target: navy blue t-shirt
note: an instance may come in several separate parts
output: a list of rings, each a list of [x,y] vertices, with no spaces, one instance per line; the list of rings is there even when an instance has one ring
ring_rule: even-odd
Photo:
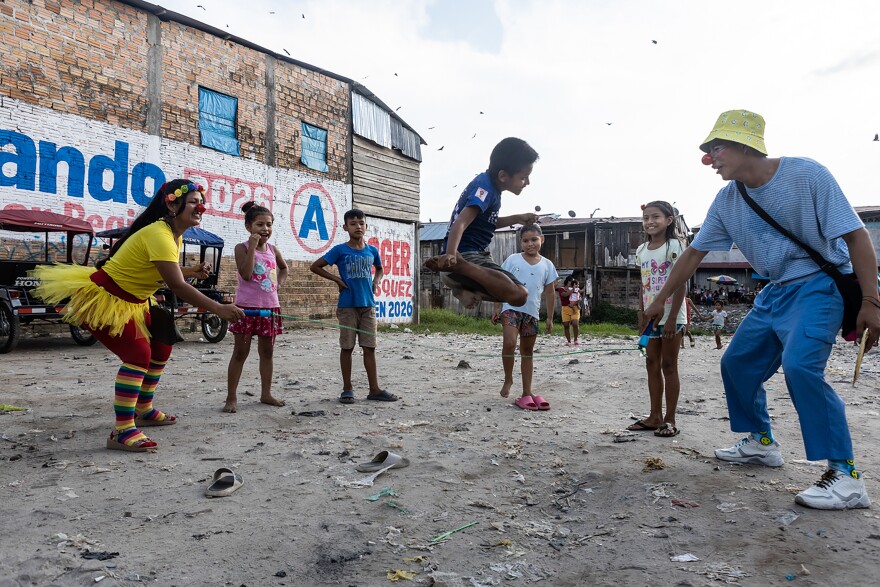
[[[495,231],[501,204],[501,193],[494,185],[488,173],[484,172],[475,177],[462,192],[453,211],[450,222],[450,228],[460,214],[466,207],[475,206],[479,208],[480,212],[470,225],[465,229],[458,247],[458,252],[479,251],[485,251],[491,242]],[[446,250],[446,245],[449,235],[448,229],[442,249],[443,254]]]

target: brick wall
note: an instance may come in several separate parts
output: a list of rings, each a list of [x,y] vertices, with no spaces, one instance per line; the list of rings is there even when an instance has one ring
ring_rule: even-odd
[[[146,36],[147,15],[120,3],[100,1],[7,0],[0,4],[0,61],[1,91],[12,98],[124,127],[141,130],[145,129],[147,101]]]
[[[280,292],[286,313],[314,317],[333,317],[337,294],[335,285],[308,272],[310,261],[320,256],[303,244],[315,245],[295,232],[295,197],[305,185],[318,185],[340,215],[326,220],[341,225],[341,211],[351,206],[350,147],[350,90],[347,83],[175,22],[164,22],[127,4],[106,0],[4,0],[0,5],[0,97],[13,98],[0,108],[10,122],[0,123],[0,128],[25,135],[36,143],[45,141],[80,150],[87,166],[94,155],[114,157],[114,144],[122,140],[128,150],[128,169],[141,160],[157,164],[170,178],[182,175],[187,168],[241,179],[244,183],[265,184],[273,189],[277,245],[290,260],[291,277]],[[0,187],[0,207],[27,205],[87,219],[99,230],[130,223],[142,204],[127,190],[124,201],[71,195],[66,177],[59,177],[57,189]],[[236,158],[200,147],[198,124],[198,86],[238,98],[237,131],[242,156]],[[328,173],[317,173],[301,165],[301,125],[303,121],[328,131]],[[235,244],[246,239],[245,227],[233,208],[228,215],[207,215],[203,227],[226,238],[225,255],[231,255]],[[226,257],[221,278],[234,288],[234,260]],[[146,135],[150,116],[158,118],[158,137]],[[344,240],[344,234],[338,229],[328,246]],[[159,41],[158,47],[150,47],[151,26]],[[144,189],[149,196],[158,187],[149,182]],[[59,165],[59,174],[66,173],[65,165]],[[159,60],[149,57],[159,49]],[[268,104],[274,100],[274,118]],[[133,184],[126,176],[126,190]],[[222,198],[213,193],[215,205]],[[158,99],[150,103],[151,91]]]

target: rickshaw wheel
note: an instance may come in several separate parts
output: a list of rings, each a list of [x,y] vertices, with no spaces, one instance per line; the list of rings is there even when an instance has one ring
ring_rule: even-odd
[[[204,314],[202,317],[202,330],[204,337],[208,342],[215,343],[219,342],[224,338],[227,333],[228,327],[228,322],[225,320],[214,314]]]
[[[16,347],[20,333],[20,322],[18,317],[6,303],[0,303],[0,354],[10,353]]]
[[[84,346],[92,346],[98,341],[88,330],[72,325],[69,326],[73,340],[79,345]]]

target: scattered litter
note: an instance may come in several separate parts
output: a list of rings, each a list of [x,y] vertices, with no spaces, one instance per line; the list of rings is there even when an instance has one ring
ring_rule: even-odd
[[[392,468],[392,464],[373,473],[352,481],[348,481],[340,477],[335,478],[335,482],[337,486],[354,488],[361,487],[372,487],[375,480],[378,476]]]
[[[700,506],[699,502],[679,499],[671,499],[671,505],[689,509],[690,508],[699,508]]]
[[[434,544],[446,538],[447,538],[453,534],[468,528],[477,524],[478,522],[474,521],[463,526],[449,531],[439,535],[430,541],[431,544]]]
[[[748,509],[744,504],[732,502],[723,502],[717,506],[717,509],[724,513],[729,513],[742,510]]]
[[[0,412],[24,411],[28,408],[19,407],[11,405],[5,404],[0,404]]]
[[[523,475],[517,472],[519,471],[514,471],[515,474],[510,478],[514,481],[517,481],[523,484],[525,484],[525,480],[524,475]]]
[[[373,495],[364,498],[373,502],[377,501],[382,497],[387,496],[398,497],[393,488],[389,487],[385,487],[377,493]]]
[[[385,501],[385,506],[399,511],[401,515],[407,515],[411,513],[409,509],[402,506],[392,500]]]
[[[613,433],[613,442],[618,443],[634,441],[638,440],[639,435],[633,432],[625,431],[619,431]]]
[[[576,359],[572,359],[567,363],[570,365],[579,364],[580,362],[579,360],[575,358]]]
[[[643,468],[643,472],[649,472],[655,470],[659,470],[669,467],[660,457],[648,457],[644,459],[645,467]]]
[[[399,570],[388,571],[386,576],[390,581],[395,582],[402,580],[407,580],[412,581],[416,577],[418,573],[405,570]]]
[[[684,553],[686,554],[675,555],[670,557],[670,561],[675,562],[692,562],[701,560],[698,557],[691,553]]]
[[[471,367],[469,363],[465,360],[461,359],[456,368],[459,369],[470,369]]]
[[[95,551],[91,551],[86,549],[80,554],[81,558],[85,559],[98,560],[100,561],[109,560],[118,556],[119,556],[119,552]]]
[[[794,581],[792,580],[796,579],[796,575],[792,574],[788,574],[784,577],[789,581]]]
[[[318,417],[325,416],[326,414],[325,410],[306,411],[296,412],[295,410],[291,413],[294,415],[306,417]]]
[[[490,570],[499,573],[503,573],[504,578],[510,580],[526,578],[532,582],[536,582],[546,578],[545,574],[530,563],[523,561],[518,561],[514,563],[498,563],[490,565]]]
[[[404,563],[405,562],[412,563],[421,563],[425,562],[425,560],[424,556],[420,555],[413,557],[407,557],[403,558]]]
[[[783,512],[775,517],[774,521],[782,526],[788,526],[796,520],[798,519],[800,514],[792,510],[787,511]]]

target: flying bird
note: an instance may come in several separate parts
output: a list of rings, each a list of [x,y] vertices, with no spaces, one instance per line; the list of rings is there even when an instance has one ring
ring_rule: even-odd
[[[430,130],[435,128],[435,126],[431,126],[433,127],[428,127],[428,130]]]
[[[399,111],[401,107],[402,106],[398,106],[395,110],[395,111]]]
[[[306,18],[304,14],[302,14],[302,19],[305,19]]]
[[[275,14],[275,12],[273,11],[269,11],[269,14]]]
[[[482,115],[485,113],[482,111],[481,111],[478,113]]]
[[[656,45],[657,43],[658,45],[658,41],[656,40],[652,40],[651,42]]]
[[[200,5],[197,5],[197,7],[202,9],[205,10],[206,10],[204,6]]]
[[[289,56],[292,55],[285,49],[283,49],[285,53]]]
[[[445,145],[437,149],[438,151],[442,151],[444,149]]]
[[[398,75],[399,74],[395,72],[394,75],[395,76],[397,77]]]
[[[477,136],[476,133],[472,136],[472,139],[476,137]]]
[[[610,126],[614,123],[610,122],[606,122],[605,124],[609,126]]]
[[[874,141],[880,141],[880,134],[875,134]]]

